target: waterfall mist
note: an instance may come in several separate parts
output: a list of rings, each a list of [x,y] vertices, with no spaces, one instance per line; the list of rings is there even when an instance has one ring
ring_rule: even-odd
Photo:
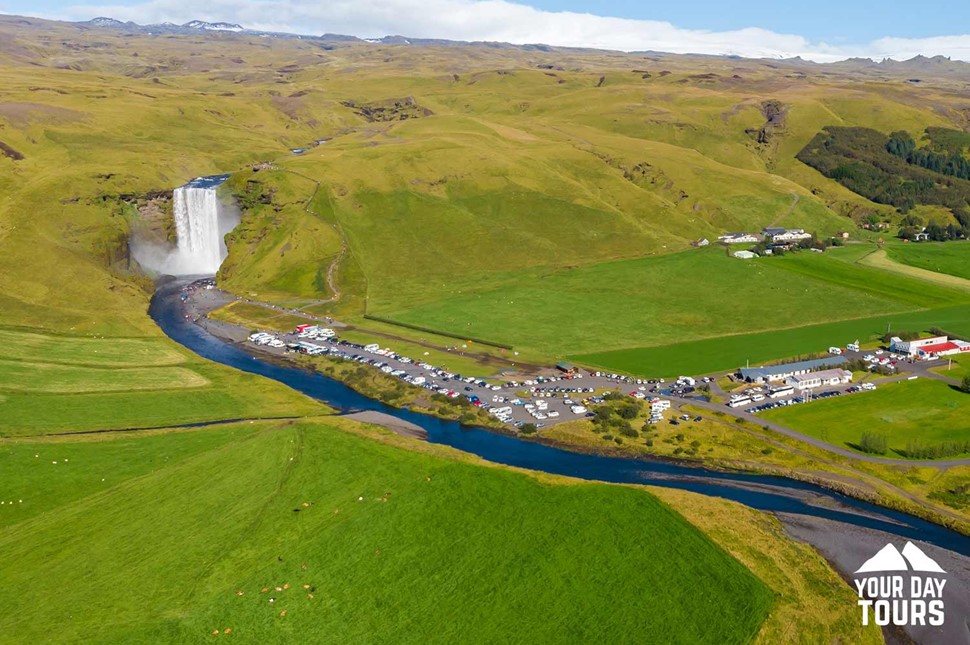
[[[240,213],[234,206],[220,202],[216,188],[227,179],[228,175],[200,177],[175,190],[173,196],[173,208],[177,242],[173,249],[170,244],[148,241],[137,235],[132,239],[132,252],[135,259],[143,266],[162,274],[178,276],[193,275],[215,275],[227,254],[225,236],[240,222]]]

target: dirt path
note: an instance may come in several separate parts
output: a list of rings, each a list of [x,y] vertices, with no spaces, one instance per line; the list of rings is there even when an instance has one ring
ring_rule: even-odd
[[[773,220],[766,228],[777,227],[779,223],[791,214],[797,206],[800,200],[800,195],[796,193],[792,192],[793,201],[787,210],[782,214]]]
[[[331,225],[341,241],[341,250],[328,267],[326,280],[328,288],[332,294],[330,298],[308,301],[303,307],[327,304],[338,301],[342,295],[336,282],[336,272],[348,249],[346,237],[340,229],[339,224],[335,221]],[[314,190],[304,204],[304,211],[323,220],[322,216],[310,207],[321,187],[320,182],[306,175],[292,170],[282,169],[282,171],[307,180],[313,182]]]

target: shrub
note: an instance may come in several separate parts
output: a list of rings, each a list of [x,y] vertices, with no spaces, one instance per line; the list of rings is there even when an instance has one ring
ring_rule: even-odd
[[[535,424],[529,423],[525,423],[519,429],[521,434],[531,435],[536,433],[538,429]]]
[[[861,437],[859,447],[862,452],[873,454],[885,454],[888,448],[886,436],[881,434],[869,432],[864,432]]]
[[[636,418],[640,412],[639,405],[631,402],[620,406],[617,410],[618,415],[623,419],[630,420]]]
[[[965,393],[970,393],[970,373],[969,375],[964,376],[959,389]]]
[[[636,438],[638,435],[638,433],[628,421],[623,421],[617,425],[617,429],[618,433],[624,436],[632,438]]]
[[[917,439],[907,442],[905,453],[909,458],[928,459],[937,459],[955,456],[970,452],[970,441],[948,441],[932,444],[925,443]]]

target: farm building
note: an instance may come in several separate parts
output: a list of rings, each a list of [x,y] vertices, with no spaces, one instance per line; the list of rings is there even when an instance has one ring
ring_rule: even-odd
[[[906,341],[896,337],[891,338],[890,350],[896,353],[903,354],[916,358],[929,359],[940,356],[946,356],[970,351],[970,343],[958,340],[951,340],[946,336],[939,336],[930,338]]]
[[[810,389],[827,386],[834,386],[851,382],[852,380],[852,374],[850,371],[841,369],[829,369],[820,371],[794,375],[786,379],[786,384],[800,390]]]
[[[760,383],[782,381],[790,377],[826,368],[830,368],[845,364],[848,360],[843,356],[832,356],[824,358],[756,368],[741,368],[738,372],[739,378],[750,383]]]
[[[725,244],[732,244],[755,243],[759,242],[761,240],[754,235],[742,232],[735,232],[719,236],[719,241]]]
[[[746,251],[742,250],[743,251],[737,251],[733,253],[733,256],[739,259],[752,259],[758,257],[757,254],[750,251]]]
[[[807,233],[801,229],[788,229],[777,227],[770,227],[763,229],[762,234],[765,238],[773,242],[788,242],[802,240],[811,238],[811,234]]]
[[[574,374],[578,373],[578,368],[570,363],[564,362],[558,362],[556,365],[556,369],[567,374]]]

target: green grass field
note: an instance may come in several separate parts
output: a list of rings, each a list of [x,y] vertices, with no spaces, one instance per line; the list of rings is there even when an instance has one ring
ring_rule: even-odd
[[[210,384],[205,378],[192,370],[180,367],[133,368],[124,369],[116,368],[105,369],[82,366],[70,366],[30,363],[19,361],[0,361],[0,391],[28,391],[48,393],[72,393],[178,389],[202,387]]]
[[[191,357],[165,339],[104,339],[87,337],[51,336],[6,330],[2,332],[6,341],[0,347],[0,436],[10,436],[162,426],[252,417],[301,416],[325,412],[326,407],[279,384]]]
[[[956,355],[947,357],[950,362],[943,366],[937,368],[933,368],[933,372],[955,379],[961,379],[968,374],[970,374],[970,356],[964,355]]]
[[[96,367],[134,367],[176,365],[186,361],[184,354],[163,339],[151,337],[141,338],[98,338],[63,335],[39,334],[0,328],[0,359],[9,360],[18,359],[41,363],[75,365],[81,364]]]
[[[541,481],[524,474],[407,451],[339,431],[326,423],[261,424],[215,430],[138,437],[127,435],[95,442],[8,442],[1,449],[6,495],[16,503],[0,506],[0,576],[14,593],[0,594],[0,629],[12,641],[208,642],[216,629],[244,642],[491,642],[527,639],[544,642],[621,641],[632,633],[661,634],[671,643],[742,643],[753,639],[774,601],[767,587],[682,518],[644,491],[607,485]]]
[[[898,244],[887,246],[887,252],[890,258],[898,262],[927,270],[956,276],[970,280],[970,243],[963,241],[942,243],[932,243]]]
[[[880,385],[877,390],[800,405],[775,409],[761,414],[766,418],[837,445],[856,449],[864,431],[886,436],[892,456],[903,456],[908,442],[917,441],[931,445],[946,441],[970,441],[970,426],[967,421],[970,410],[970,395],[958,391],[941,382],[924,379]]]
[[[627,373],[655,376],[676,376],[682,374],[702,374],[735,369],[749,362],[752,366],[784,358],[826,351],[829,346],[846,344],[858,339],[864,343],[872,341],[886,333],[887,329],[919,331],[937,326],[958,334],[970,334],[970,305],[879,316],[772,331],[736,335],[658,346],[575,355],[572,359],[589,365]]]
[[[727,257],[718,249],[685,252],[661,257],[606,263],[591,267],[527,273],[496,280],[483,279],[429,305],[379,312],[393,319],[471,336],[501,339],[517,347],[539,350],[554,356],[644,345],[655,346],[753,331],[796,327],[843,318],[858,318],[918,308],[906,295],[896,295],[889,289],[874,289],[872,295],[857,285],[845,285],[844,275],[793,275],[787,268],[794,265],[768,258],[747,262]],[[870,270],[820,258],[819,269],[831,268],[863,281]],[[941,291],[937,304],[960,302],[960,298]],[[814,271],[815,263],[804,263]]]

